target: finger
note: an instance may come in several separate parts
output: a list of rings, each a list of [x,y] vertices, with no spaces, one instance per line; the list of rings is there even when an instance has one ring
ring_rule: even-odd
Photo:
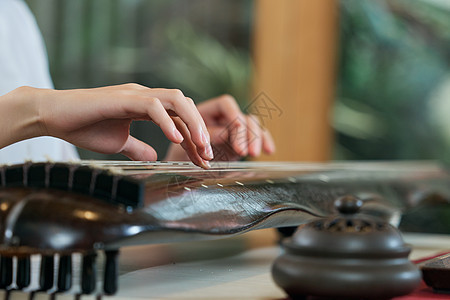
[[[224,126],[209,126],[209,131],[211,135],[211,144],[214,146],[222,145],[223,144],[227,144],[227,146],[231,148],[231,146],[229,142],[229,128],[228,128]]]
[[[213,98],[198,105],[197,107],[200,113],[203,117],[207,125],[210,123],[216,123],[218,119],[223,119],[223,125],[227,125],[232,123],[236,119],[243,118],[243,114],[240,109],[236,101],[233,96],[227,95],[222,95],[218,97]]]
[[[210,160],[212,160],[214,157],[213,151],[210,142],[210,134],[208,130],[202,117],[198,111],[193,100],[191,98],[187,97],[188,102],[192,107],[193,111],[195,111],[199,118],[200,118],[203,129],[204,134],[206,134],[206,141],[205,141],[205,137],[201,137],[203,138],[203,142],[206,142],[205,144],[201,146],[197,144],[197,151],[203,159]]]
[[[205,169],[209,169],[211,167],[210,162],[201,158],[195,150],[195,145],[191,142],[188,142],[180,144],[181,146],[187,154],[187,155],[192,162],[196,165],[200,167]]]
[[[195,103],[193,99],[189,97],[186,97],[187,102],[188,100],[188,105],[190,105],[192,110],[196,113],[197,116],[200,120],[202,127],[202,128],[207,136],[208,140],[209,143],[210,141],[210,137],[206,124]]]
[[[149,88],[137,83],[123,83],[125,84],[120,84],[108,86],[98,87],[94,89],[102,90],[101,89],[105,90],[109,90],[113,89],[122,91],[124,90],[128,90],[132,91],[137,90],[144,90]]]
[[[183,140],[183,136],[176,127],[172,119],[167,112],[161,103],[159,99],[155,98],[149,98],[147,101],[148,106],[147,110],[149,115],[153,122],[159,126],[169,140],[175,143],[181,143]]]
[[[230,147],[222,145],[216,145],[218,146],[213,146],[214,155],[215,155],[214,161],[236,161],[238,160],[242,157],[237,153]]]
[[[248,153],[247,129],[247,123],[245,118],[239,118],[234,120],[228,128],[229,132],[229,138],[230,144],[234,151],[235,151],[241,156],[246,156]]]
[[[149,93],[161,100],[161,102],[165,109],[173,111],[188,127],[192,140],[198,147],[207,147],[209,143],[209,135],[202,117],[198,111],[192,99],[185,97],[183,93],[179,90],[157,89],[150,89]]]
[[[235,99],[229,95],[224,95],[211,99],[208,101],[200,104],[198,108],[200,112],[205,118],[206,122],[217,123],[217,120],[221,120],[221,123],[227,127],[229,132],[228,131],[230,146],[241,156],[246,156],[248,152],[247,131],[246,118],[240,109]]]
[[[227,127],[221,126],[208,127],[211,134],[211,143],[213,148],[214,154],[214,161],[236,161],[242,156],[236,152],[232,147],[229,141],[229,132]]]
[[[263,136],[262,143],[262,148],[264,152],[268,154],[272,154],[274,153],[276,149],[274,140],[273,140],[272,136],[268,130],[264,129],[263,128],[262,135]]]
[[[248,154],[242,149],[242,140],[246,141],[247,137],[240,140],[236,136],[239,131],[243,132],[242,128],[237,129],[236,126],[243,126],[241,125],[236,125],[232,126],[224,127],[226,126],[219,126],[209,127],[211,135],[211,144],[213,145],[214,157],[215,160],[228,160],[223,157],[233,157],[232,161],[236,157],[242,157]]]
[[[249,155],[255,157],[255,156],[259,156],[261,152],[263,136],[262,135],[262,131],[257,117],[253,115],[248,115],[247,118],[247,133],[248,147],[248,151]]]
[[[205,160],[201,157],[197,151],[197,147],[196,146],[192,141],[189,130],[186,125],[181,119],[177,117],[173,117],[173,120],[181,134],[183,135],[184,139],[181,145],[186,152],[186,153],[191,161],[196,165],[206,169],[210,167],[210,166],[209,162]]]
[[[145,143],[135,138],[130,135],[125,143],[124,148],[119,152],[122,154],[133,160],[146,161],[157,161],[157,153],[152,147]]]
[[[164,133],[169,140],[175,143],[181,143],[183,137],[176,127],[173,121],[158,98],[146,96],[135,96],[131,97],[125,94],[124,98],[114,98],[110,106],[105,107],[104,102],[101,117],[113,119],[132,118],[134,120],[150,119],[161,128]]]

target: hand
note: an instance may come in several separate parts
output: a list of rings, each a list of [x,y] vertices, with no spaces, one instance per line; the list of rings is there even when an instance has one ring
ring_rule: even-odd
[[[61,138],[77,146],[90,150],[102,153],[121,153],[134,160],[156,160],[157,155],[154,149],[145,143],[131,136],[129,131],[131,122],[135,120],[143,120],[152,121],[160,127],[169,140],[176,144],[186,141],[190,144],[194,145],[197,156],[196,164],[205,167],[207,161],[213,158],[209,135],[205,124],[192,99],[185,97],[180,90],[158,89],[152,89],[136,84],[127,84],[114,86],[90,89],[68,90],[53,90],[24,87],[5,95],[0,104],[14,103],[14,108],[9,110],[13,112],[22,112],[20,120],[9,120],[21,124],[7,134],[11,135],[18,134],[20,139],[43,135],[47,135]],[[178,131],[172,118],[177,119],[177,126],[183,126],[183,132]],[[11,139],[1,141],[0,146],[11,143]]]
[[[260,126],[258,118],[252,115],[246,115],[242,113],[234,98],[228,95],[222,95],[199,104],[197,108],[204,120],[211,136],[211,142],[214,152],[215,160],[226,160],[230,161],[237,160],[241,157],[249,155],[255,157],[260,155],[262,151],[268,154],[275,152],[275,146],[272,138],[269,132]],[[201,159],[195,150],[195,146],[189,139],[185,139],[180,145],[176,144],[172,144],[165,159],[168,160],[191,160],[195,163]],[[175,123],[181,132],[186,131],[185,126],[175,117]]]

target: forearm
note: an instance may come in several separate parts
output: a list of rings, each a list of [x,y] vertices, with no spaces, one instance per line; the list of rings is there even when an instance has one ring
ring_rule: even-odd
[[[38,101],[39,93],[42,90],[28,87],[20,87],[0,97],[0,126],[1,130],[0,137],[0,148],[1,148],[22,140],[38,136],[43,135],[42,128],[39,116]]]
[[[210,136],[202,116],[192,100],[178,90],[151,88],[136,84],[121,85],[89,89],[63,90],[63,91],[22,87],[0,97],[0,148],[25,139],[46,135],[63,139],[79,147],[102,153],[121,153],[134,160],[157,160],[157,154],[152,147],[130,135],[130,126],[133,121],[140,120],[152,121],[160,127],[169,140],[176,144],[183,143],[178,148],[178,152],[167,155],[173,159],[190,158],[196,165],[207,168],[209,160],[213,159],[213,151],[210,144]],[[208,106],[211,111],[205,113],[210,117],[218,114],[226,120],[235,119],[225,104],[223,109],[215,102]],[[233,98],[231,103],[237,113],[242,114]],[[218,101],[230,104],[228,99]],[[228,112],[224,117],[223,110]],[[224,128],[219,128],[222,133]]]

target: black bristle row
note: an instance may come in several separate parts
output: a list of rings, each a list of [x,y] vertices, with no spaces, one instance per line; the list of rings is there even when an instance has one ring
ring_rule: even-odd
[[[71,255],[60,255],[59,260],[57,288],[58,293],[59,292],[65,292],[69,290],[72,286],[72,259]]]
[[[119,250],[110,250],[105,252],[106,259],[105,264],[104,281],[103,290],[106,295],[112,295],[116,293],[118,288],[118,264]]]
[[[3,255],[0,259],[0,289],[5,289],[11,285],[13,281],[13,258],[11,257],[3,257]]]
[[[83,256],[82,263],[81,290],[83,295],[84,294],[90,294],[95,291],[96,287],[96,280],[97,276],[96,269],[96,255],[97,254],[93,253],[91,254],[87,254]]]
[[[8,166],[0,166],[0,187],[16,187],[49,188],[56,189],[78,193],[91,196],[111,204],[122,205],[134,209],[142,206],[142,183],[127,177],[123,177],[118,174],[114,174],[107,170],[90,166],[62,163],[25,163],[23,164]]]
[[[13,165],[0,165],[0,189],[33,189],[45,191],[53,189],[66,191],[89,196],[93,199],[105,202],[112,205],[131,209],[140,208],[143,204],[143,183],[128,177],[124,177],[119,174],[106,169],[93,166],[64,163],[34,163],[28,162],[23,164]],[[14,249],[6,249],[9,251],[0,255],[0,290],[11,291],[15,290],[26,291],[33,290],[30,295],[38,292],[57,293],[73,292],[73,275],[72,256],[68,254],[42,255],[39,273],[38,282],[32,282],[32,268],[31,259],[29,255],[14,253]],[[91,294],[97,292],[96,283],[96,256],[91,252],[83,254],[80,288],[81,294]],[[118,251],[105,251],[105,265],[103,294],[111,295],[117,291],[117,257]],[[55,275],[55,263],[58,267]],[[8,199],[10,194],[6,193]]]
[[[39,277],[39,290],[43,291],[47,291],[51,289],[53,287],[54,283],[54,257],[49,255],[46,255],[41,257],[41,261]]]
[[[20,257],[4,256],[0,256],[0,289],[4,290],[9,293],[14,290],[30,292],[30,297],[34,297],[35,293],[39,292],[64,293],[71,291],[73,284],[73,263],[71,254],[58,255],[58,265],[57,274],[54,274],[55,270],[55,257],[51,255],[42,255],[39,270],[38,288],[35,290],[30,290],[32,268],[30,256],[18,256]],[[82,254],[80,276],[80,295],[90,295],[98,292],[96,287],[97,281],[97,268],[96,264],[97,256],[96,252],[91,252]],[[108,295],[112,295],[116,293],[118,288],[118,250],[107,250],[104,255],[103,290],[101,294]],[[54,277],[58,279],[54,283]]]
[[[31,261],[29,256],[24,256],[26,257],[18,257],[17,261],[16,284],[18,289],[23,289],[29,286],[31,281]]]

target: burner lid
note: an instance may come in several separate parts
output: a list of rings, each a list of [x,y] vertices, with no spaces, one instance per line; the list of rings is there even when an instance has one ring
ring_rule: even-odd
[[[406,257],[410,251],[410,247],[404,244],[402,237],[398,230],[389,224],[383,221],[371,216],[360,214],[359,211],[363,204],[363,201],[352,196],[345,196],[335,200],[335,207],[338,212],[338,214],[325,219],[316,220],[299,227],[297,231],[292,238],[287,240],[283,245],[291,251],[300,254],[318,256],[324,256],[373,258]]]

